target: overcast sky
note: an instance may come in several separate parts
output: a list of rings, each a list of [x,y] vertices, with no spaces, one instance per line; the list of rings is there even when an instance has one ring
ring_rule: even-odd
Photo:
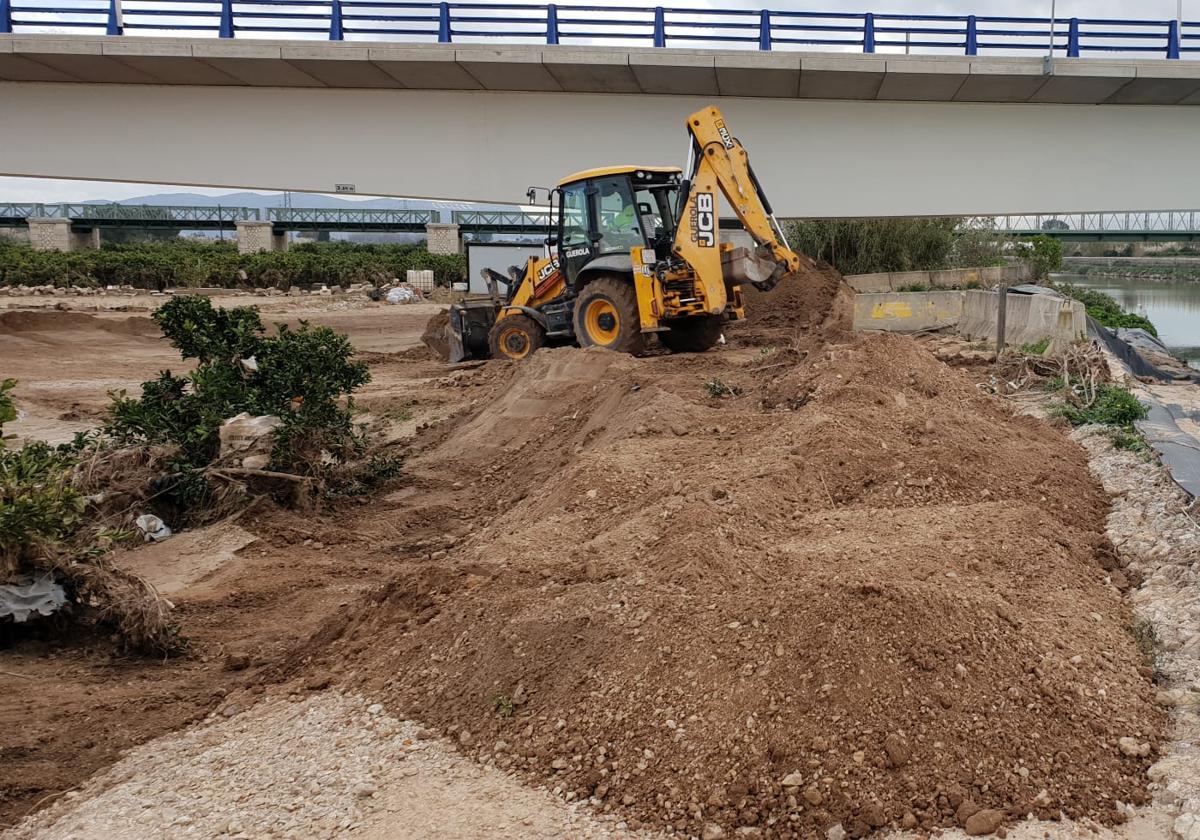
[[[768,8],[782,10],[844,12],[860,12],[964,15],[968,14],[1049,17],[1052,0],[800,0],[710,0],[703,2],[680,0],[678,6],[738,8]],[[53,203],[98,199],[123,199],[151,193],[187,191],[215,195],[227,193],[231,190],[152,184],[137,184],[0,177],[0,201]],[[1177,12],[1177,0],[1056,0],[1057,17],[1164,19],[1174,18]],[[1183,15],[1188,20],[1200,19],[1200,0],[1183,0]],[[608,0],[611,6],[650,6],[654,0]],[[59,5],[74,5],[77,0],[59,0]],[[559,8],[566,8],[570,2],[561,2]]]

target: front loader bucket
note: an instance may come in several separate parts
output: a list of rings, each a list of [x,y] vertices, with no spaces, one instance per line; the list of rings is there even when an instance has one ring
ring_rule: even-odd
[[[446,336],[448,344],[448,359],[452,364],[468,359],[486,359],[490,357],[488,334],[495,321],[498,306],[490,301],[470,301],[452,305],[449,311],[449,320],[446,327]]]

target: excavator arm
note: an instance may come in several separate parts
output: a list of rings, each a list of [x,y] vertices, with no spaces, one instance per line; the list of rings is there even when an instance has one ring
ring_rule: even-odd
[[[690,115],[686,121],[691,141],[673,252],[693,267],[707,294],[710,314],[720,314],[727,300],[727,279],[733,283],[748,282],[763,290],[771,289],[783,277],[800,269],[800,257],[789,246],[750,164],[746,150],[728,128],[719,110],[712,106]],[[735,249],[719,242],[719,191],[757,245],[754,249]]]

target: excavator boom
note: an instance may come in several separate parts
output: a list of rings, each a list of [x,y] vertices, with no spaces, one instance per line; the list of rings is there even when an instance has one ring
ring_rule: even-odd
[[[720,111],[710,106],[689,116],[686,122],[691,141],[673,253],[694,268],[709,297],[710,311],[719,312],[726,302],[725,281],[748,282],[763,290],[770,289],[783,277],[800,269],[800,257],[790,248],[750,163],[747,151],[729,130]],[[719,191],[756,244],[754,249],[733,249],[719,244]]]

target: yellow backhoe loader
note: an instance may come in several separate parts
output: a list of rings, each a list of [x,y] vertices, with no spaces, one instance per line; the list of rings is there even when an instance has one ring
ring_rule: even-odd
[[[542,345],[575,343],[638,354],[651,334],[673,352],[701,352],[718,343],[724,321],[744,317],[741,287],[745,282],[765,291],[799,268],[801,258],[789,247],[742,146],[714,106],[688,116],[689,160],[686,169],[628,165],[593,169],[565,177],[549,194],[549,223],[545,255],[509,269],[508,277],[487,268],[483,273],[491,296],[452,305],[448,330],[451,361],[486,357],[524,359]],[[751,249],[720,241],[719,217],[722,195],[756,245]]]

